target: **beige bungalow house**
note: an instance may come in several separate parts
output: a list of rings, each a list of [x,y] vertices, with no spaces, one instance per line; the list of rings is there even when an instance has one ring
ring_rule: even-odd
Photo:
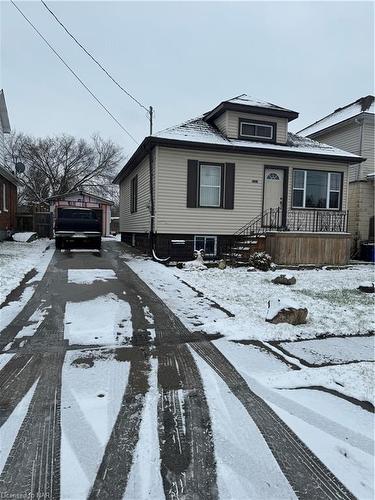
[[[353,236],[353,251],[355,256],[360,256],[362,242],[374,242],[374,200],[375,194],[374,190],[375,170],[375,144],[374,123],[375,111],[374,96],[368,95],[338,109],[300,131],[299,134],[346,150],[366,158],[362,163],[353,163],[349,169],[349,195],[348,199],[349,219],[349,230]]]
[[[290,133],[288,129],[289,122],[299,117],[297,112],[266,102],[260,102],[244,94],[222,102],[203,115],[145,138],[114,180],[120,187],[120,230],[123,241],[142,249],[153,250],[158,257],[170,257],[178,259],[192,259],[193,249],[203,249],[208,257],[228,256],[242,258],[254,249],[265,248],[279,264],[343,264],[349,259],[350,235],[347,231],[349,166],[363,161],[358,155]]]

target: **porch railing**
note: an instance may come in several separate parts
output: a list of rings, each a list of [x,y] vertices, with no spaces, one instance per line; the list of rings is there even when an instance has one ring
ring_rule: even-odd
[[[319,232],[347,232],[348,226],[348,211],[339,211],[317,210],[314,209],[310,210],[291,210],[287,211],[286,219],[285,230],[292,231]]]

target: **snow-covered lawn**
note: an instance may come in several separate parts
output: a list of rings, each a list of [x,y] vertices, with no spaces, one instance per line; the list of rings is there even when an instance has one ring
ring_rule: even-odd
[[[42,255],[46,248],[51,242],[46,239],[41,239],[30,243],[5,241],[0,243],[0,304],[4,301],[6,297],[13,289],[17,287],[27,273],[33,269],[38,269]]]
[[[262,377],[262,381],[273,387],[280,389],[289,388],[319,386],[334,390],[351,397],[364,401],[373,401],[374,393],[374,364],[370,362],[361,362],[360,363],[313,368],[304,368],[298,371],[292,371],[282,374],[278,373]]]
[[[375,330],[373,309],[375,304],[374,294],[367,294],[356,289],[363,281],[373,281],[374,271],[372,266],[354,266],[350,269],[330,270],[297,270],[292,272],[298,282],[293,286],[276,285],[271,282],[281,271],[257,272],[247,272],[246,268],[207,269],[203,271],[168,268],[149,260],[139,259],[131,259],[128,263],[166,302],[172,309],[178,308],[188,326],[192,326],[192,316],[196,316],[196,328],[210,334],[219,333],[231,340],[256,339],[265,341],[304,338],[315,338],[318,334],[351,335]],[[271,324],[265,322],[269,302],[272,298],[295,303],[301,307],[306,307],[309,311],[306,324],[297,326],[286,324]],[[179,283],[178,279],[184,281],[208,298],[216,302],[235,316],[220,314],[220,310],[210,307],[205,307],[205,313],[201,315],[202,297],[185,285]]]
[[[264,347],[300,368],[301,370],[269,372],[270,360],[264,366],[264,373],[255,377],[268,387],[287,388],[306,386],[322,386],[363,401],[373,401],[372,382],[373,376],[374,336],[352,337],[356,334],[364,334],[374,330],[374,295],[362,293],[356,290],[360,283],[373,280],[373,268],[369,266],[354,266],[348,269],[332,270],[297,270],[292,272],[298,282],[291,286],[275,285],[271,281],[280,271],[258,272],[249,272],[244,268],[193,270],[186,271],[171,267],[166,267],[151,260],[124,255],[131,268],[158,294],[189,329],[203,331],[209,334],[219,333],[224,337],[216,344],[238,369],[243,370],[250,361],[251,346],[235,347],[229,340],[261,341],[266,343]],[[272,324],[265,322],[269,300],[278,298],[307,308],[309,313],[306,325]],[[362,363],[318,368],[306,368],[298,359],[314,365],[359,361]],[[282,350],[268,341],[290,340],[279,345]],[[315,340],[320,334],[334,337]],[[251,364],[253,368],[254,356],[252,352]],[[292,342],[300,338],[309,340]],[[268,355],[263,359],[270,359],[273,355]]]
[[[30,243],[16,242],[4,242],[0,243],[0,306],[8,295],[8,294],[18,286],[28,272],[34,269],[36,273],[34,277],[28,280],[27,286],[19,298],[9,303],[0,310],[0,330],[6,327],[16,316],[23,308],[34,293],[36,282],[41,280],[50,262],[55,249],[54,242],[46,239],[41,239]]]

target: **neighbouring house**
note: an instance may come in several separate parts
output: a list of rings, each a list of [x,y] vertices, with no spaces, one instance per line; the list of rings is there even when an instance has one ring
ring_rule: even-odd
[[[349,196],[348,200],[349,218],[349,229],[353,236],[353,252],[355,256],[360,256],[361,243],[374,242],[374,194],[375,164],[374,153],[375,149],[374,118],[375,114],[374,96],[368,95],[338,109],[300,131],[299,134],[330,145],[341,148],[366,158],[364,162],[352,164],[349,169]]]
[[[5,145],[4,134],[10,133],[11,129],[3,90],[0,90],[0,241],[4,240],[9,234],[15,230],[16,226],[17,189],[18,181],[16,177],[9,169],[5,167]]]
[[[288,123],[298,117],[297,112],[266,102],[257,101],[244,94],[222,102],[201,116],[145,138],[114,180],[120,187],[120,230],[123,241],[145,250],[153,249],[158,257],[170,256],[177,259],[192,259],[193,249],[203,249],[208,257],[228,256],[239,259],[247,258],[254,249],[266,249],[278,264],[342,264],[348,262],[351,238],[347,231],[348,185],[349,166],[363,161],[358,155],[288,132]]]
[[[60,195],[53,196],[48,199],[50,203],[50,210],[53,214],[53,220],[57,217],[59,208],[71,207],[88,208],[95,212],[102,225],[102,236],[110,236],[111,213],[111,209],[113,202],[96,195],[88,193],[84,191],[76,191]]]

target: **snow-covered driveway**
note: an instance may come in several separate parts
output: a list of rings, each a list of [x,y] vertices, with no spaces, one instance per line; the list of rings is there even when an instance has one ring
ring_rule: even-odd
[[[289,377],[308,368],[302,363],[320,363],[324,348],[310,349],[305,345],[294,351],[268,337],[266,344],[235,343],[224,337],[216,340],[218,331],[210,330],[206,334],[202,325],[234,319],[230,302],[221,303],[218,296],[206,297],[183,282],[187,277],[149,261],[131,258],[120,243],[106,241],[101,255],[95,252],[55,253],[49,267],[26,304],[14,317],[9,316],[0,334],[0,383],[2,388],[0,406],[0,496],[28,496],[69,499],[100,498],[150,499],[215,498],[238,500],[252,498],[371,498],[371,412],[331,393],[302,389],[294,391],[295,384]],[[10,302],[0,312],[15,309],[15,303]],[[237,335],[236,340],[257,340]],[[357,352],[366,352],[366,346],[362,345]],[[305,376],[304,385],[312,384]],[[342,358],[349,354],[342,348]]]

